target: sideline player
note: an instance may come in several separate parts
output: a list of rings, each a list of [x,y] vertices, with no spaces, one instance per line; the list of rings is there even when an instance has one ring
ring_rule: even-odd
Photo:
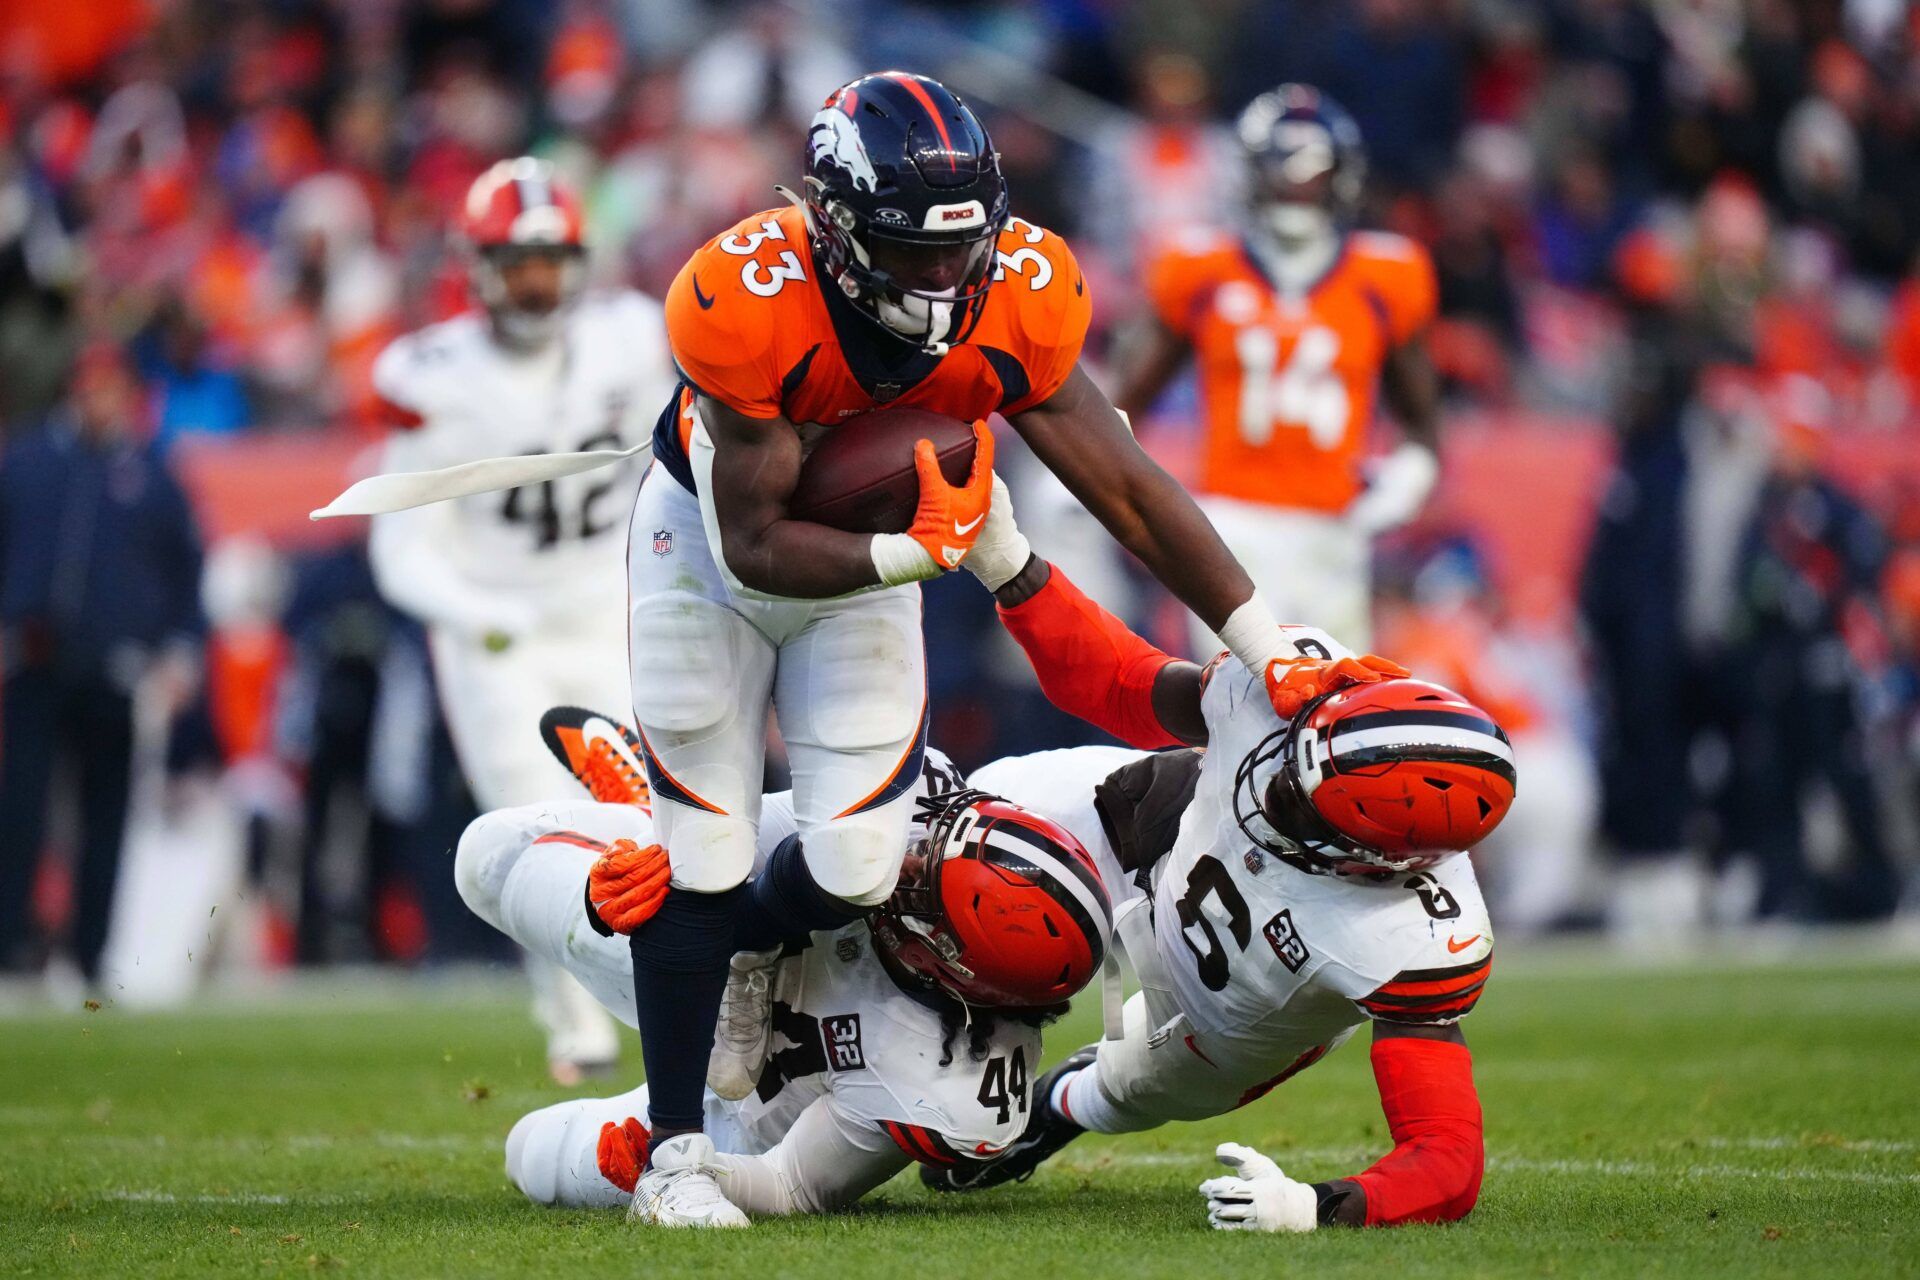
[[[736,1103],[705,1094],[706,1133],[650,1134],[643,1124],[649,1090],[554,1105],[521,1118],[506,1140],[507,1175],[531,1200],[567,1206],[630,1206],[636,1220],[658,1217],[639,1187],[641,1168],[697,1169],[718,1185],[698,1204],[688,1198],[699,1182],[670,1182],[681,1222],[700,1212],[699,1226],[746,1226],[745,1216],[843,1209],[914,1161],[942,1169],[1000,1151],[1022,1131],[1030,1105],[1029,1083],[1041,1051],[1040,1030],[1099,969],[1111,937],[1108,901],[1086,850],[1053,824],[976,791],[959,790],[951,768],[932,751],[911,792],[920,804],[919,828],[899,886],[882,912],[789,944],[773,971],[771,1021],[777,1045],[752,1095]],[[567,967],[624,1022],[635,1023],[631,951],[616,929],[626,912],[653,908],[668,868],[645,809],[631,803],[533,805],[484,815],[462,837],[455,867],[461,893],[474,911],[534,953]],[[794,832],[790,796],[765,798],[760,833],[759,870]]]
[[[1345,111],[1311,87],[1289,83],[1252,101],[1236,126],[1246,156],[1250,215],[1243,239],[1203,231],[1176,242],[1148,267],[1147,288],[1154,314],[1144,342],[1127,366],[1114,402],[1139,422],[1188,358],[1196,362],[1204,430],[1199,480],[1200,504],[1279,617],[1324,628],[1364,648],[1370,635],[1370,538],[1416,515],[1437,478],[1438,386],[1423,337],[1436,309],[1436,276],[1425,250],[1401,236],[1347,229],[1364,185],[1365,155],[1358,128]],[[1400,425],[1404,443],[1374,462],[1366,461],[1377,387]],[[1195,627],[1201,653],[1217,646],[1211,632]]]
[[[1091,308],[1082,274],[1061,238],[1011,215],[997,155],[975,114],[935,80],[889,71],[839,88],[810,124],[804,192],[787,208],[752,215],[696,252],[667,295],[668,336],[685,387],[658,424],[654,466],[640,492],[629,559],[635,713],[675,882],[658,914],[632,936],[638,1013],[655,1134],[694,1131],[703,1125],[702,1072],[727,1097],[747,1092],[767,1051],[761,1020],[728,1018],[713,1039],[732,948],[732,922],[756,849],[766,705],[773,703],[792,767],[799,842],[786,856],[778,904],[796,933],[838,928],[876,908],[895,883],[925,730],[926,688],[917,583],[961,564],[987,515],[993,451],[984,419],[999,412],[1086,507],[1289,704],[1321,666],[1283,647],[1274,620],[1191,498],[1146,456],[1077,362]],[[911,405],[977,424],[973,476],[950,486],[922,445],[919,508],[909,533],[864,536],[788,517],[806,447],[845,419],[889,404]],[[670,1217],[673,1197],[647,1193]]]
[[[1275,716],[1258,678],[1225,653],[1204,669],[1154,650],[1028,549],[999,501],[974,564],[1052,701],[1141,748],[1198,747],[1146,754],[1091,747],[995,762],[974,776],[1072,831],[1093,853],[1116,900],[1117,932],[1143,987],[1126,1005],[1124,1037],[1079,1051],[1037,1083],[1031,1122],[1021,1139],[995,1160],[922,1174],[936,1190],[973,1190],[1021,1177],[1083,1131],[1127,1132],[1222,1114],[1254,1100],[1319,1060],[1370,1021],[1373,1068],[1395,1149],[1360,1174],[1309,1185],[1284,1176],[1271,1160],[1235,1143],[1217,1151],[1235,1174],[1202,1185],[1214,1227],[1306,1231],[1322,1224],[1380,1225],[1461,1218],[1476,1202],[1484,1160],[1480,1109],[1460,1020],[1473,1008],[1491,971],[1492,931],[1466,850],[1499,824],[1514,796],[1514,760],[1503,731],[1483,712],[1445,689],[1405,678],[1325,693],[1288,722]],[[1306,628],[1285,629],[1301,651],[1343,658],[1346,651],[1327,634]]]
[[[542,749],[533,729],[552,703],[628,706],[624,606],[625,524],[638,484],[637,465],[375,517],[369,549],[382,594],[426,626],[443,708],[463,771],[482,809],[532,802],[565,785],[565,775]],[[633,291],[587,294],[580,206],[544,161],[524,158],[497,163],[470,188],[459,220],[481,309],[396,340],[377,360],[373,379],[393,427],[382,462],[384,471],[423,470],[496,455],[623,447],[644,440],[654,411],[673,385],[659,304]],[[549,1065],[562,1084],[611,1066],[619,1050],[614,1024],[562,971],[531,960],[536,1017],[547,1030]]]

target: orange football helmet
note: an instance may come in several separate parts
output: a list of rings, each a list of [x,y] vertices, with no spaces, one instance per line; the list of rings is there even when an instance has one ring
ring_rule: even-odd
[[[1283,730],[1267,738],[1241,762],[1236,779],[1234,809],[1242,830],[1259,845],[1311,871],[1362,874],[1416,870],[1482,841],[1505,817],[1517,790],[1514,757],[1506,735],[1487,713],[1449,689],[1417,679],[1398,679],[1343,688],[1314,700]]]
[[[532,157],[521,157],[496,163],[471,184],[458,218],[459,235],[472,252],[471,279],[473,291],[487,311],[499,335],[515,345],[539,346],[557,333],[566,313],[582,292],[586,277],[584,226],[580,199],[557,176],[551,163]],[[558,258],[561,280],[557,294],[534,307],[514,295],[505,275],[515,261],[534,256]]]
[[[960,791],[928,801],[927,838],[909,857],[893,897],[869,922],[878,950],[896,964],[978,1007],[1042,1008],[1067,1001],[1098,973],[1111,941],[1111,904],[1091,856],[1070,832],[1041,816],[980,791]]]

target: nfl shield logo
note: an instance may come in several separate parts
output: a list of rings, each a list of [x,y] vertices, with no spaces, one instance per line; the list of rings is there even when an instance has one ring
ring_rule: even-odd
[[[652,542],[653,555],[663,557],[669,555],[673,551],[674,535],[673,530],[659,529],[654,532]]]
[[[1243,860],[1250,874],[1258,875],[1264,867],[1264,856],[1261,850],[1250,848],[1244,852]]]

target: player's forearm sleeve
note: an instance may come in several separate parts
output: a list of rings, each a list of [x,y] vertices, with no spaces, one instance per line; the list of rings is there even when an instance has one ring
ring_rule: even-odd
[[[430,506],[373,517],[369,540],[369,554],[377,586],[391,604],[427,625],[448,627],[474,633],[496,630],[512,633],[527,629],[533,623],[533,610],[523,598],[482,590],[468,584],[438,548],[459,535],[446,511]]]
[[[1055,565],[1045,586],[1020,605],[997,607],[1002,623],[1025,652],[1048,699],[1056,705],[1138,748],[1155,749],[1180,745],[1154,712],[1151,697],[1156,677],[1174,659],[1129,630],[1126,625],[1080,591]]]
[[[1371,1056],[1382,1105],[1396,1147],[1354,1180],[1367,1194],[1366,1226],[1452,1221],[1464,1217],[1476,1204],[1484,1170],[1483,1118],[1472,1075],[1470,1052],[1464,1044],[1411,1037],[1380,1039],[1373,1046]]]
[[[779,1215],[830,1212],[848,1207],[870,1191],[889,1180],[910,1162],[881,1131],[841,1115],[833,1106],[831,1098],[823,1097],[808,1106],[778,1144],[762,1155],[718,1155],[718,1182],[727,1198],[751,1215]]]

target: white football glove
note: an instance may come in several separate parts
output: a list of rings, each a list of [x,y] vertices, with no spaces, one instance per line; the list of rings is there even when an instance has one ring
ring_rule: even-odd
[[[984,527],[961,565],[972,573],[991,591],[996,591],[1017,575],[1026,565],[1032,554],[1031,544],[1017,526],[1009,490],[997,473],[993,477],[990,504]]]
[[[1222,1143],[1216,1149],[1216,1159],[1234,1171],[1235,1176],[1216,1177],[1203,1182],[1198,1189],[1208,1201],[1208,1222],[1214,1229],[1306,1233],[1316,1228],[1318,1196],[1312,1186],[1287,1177],[1272,1159],[1249,1147],[1235,1143]]]
[[[1349,508],[1346,517],[1348,524],[1363,534],[1373,535],[1404,524],[1418,513],[1438,480],[1439,462],[1433,450],[1424,445],[1405,442],[1370,466],[1367,486]]]

